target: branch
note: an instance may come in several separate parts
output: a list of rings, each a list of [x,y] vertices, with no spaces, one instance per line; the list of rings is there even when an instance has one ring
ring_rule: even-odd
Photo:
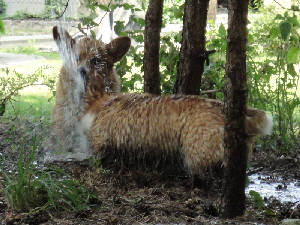
[[[19,91],[24,88],[26,87],[38,85],[44,85],[50,87],[46,84],[36,84],[32,83],[34,84],[26,84],[19,87],[12,91],[3,98],[1,99],[0,100],[1,103],[5,103],[10,100],[12,96],[16,95],[18,92]]]
[[[272,0],[276,3],[282,8],[286,10],[299,11],[300,11],[299,7],[298,9],[296,8],[287,8],[285,7],[280,3],[276,0]]]
[[[89,30],[87,29],[91,29],[95,27],[100,25],[102,22],[104,18],[107,14],[109,12],[109,8],[112,2],[112,0],[110,0],[110,1],[107,6],[107,9],[105,13],[98,24],[97,22],[97,25],[89,26],[88,24],[86,28],[81,28],[82,30],[84,29]],[[72,26],[72,27],[77,28],[79,27]],[[84,33],[83,31],[81,32]]]
[[[98,22],[98,27],[102,22],[102,21],[109,11],[109,8],[111,4],[112,0],[110,0],[110,1],[107,6],[107,9],[104,15],[101,19],[99,23]],[[95,26],[94,25],[94,27],[95,27]]]
[[[66,1],[68,2],[66,2],[64,10],[60,16],[54,18],[54,19],[58,19],[62,17],[65,13],[69,3],[69,0]]]

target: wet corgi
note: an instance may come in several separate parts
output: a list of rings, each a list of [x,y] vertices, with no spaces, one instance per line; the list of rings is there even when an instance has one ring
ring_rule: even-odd
[[[203,98],[198,96],[182,96],[178,95],[162,96],[156,96],[148,94],[134,94],[112,95],[105,93],[99,94],[97,97],[93,96],[88,96],[88,102],[81,120],[82,125],[85,130],[90,136],[91,146],[94,154],[104,158],[117,159],[138,169],[145,166],[160,170],[171,170],[176,167],[181,166],[190,173],[199,175],[207,169],[218,166],[222,163],[224,155],[223,139],[224,137],[224,127],[225,123],[223,109],[223,102],[215,100]],[[249,152],[251,156],[254,140],[254,136],[270,134],[272,127],[272,118],[263,111],[253,108],[248,107],[246,114],[246,131],[248,136],[247,141]]]

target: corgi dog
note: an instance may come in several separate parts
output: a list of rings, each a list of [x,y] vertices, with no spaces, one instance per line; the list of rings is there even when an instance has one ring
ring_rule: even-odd
[[[119,161],[137,168],[163,169],[167,167],[175,168],[181,166],[191,174],[199,175],[208,169],[221,164],[224,157],[224,148],[223,144],[225,120],[223,111],[224,105],[221,101],[195,96],[176,95],[162,96],[157,96],[149,94],[119,94],[115,95],[108,92],[102,92],[105,85],[104,76],[91,74],[94,78],[88,83],[85,109],[80,118],[82,126],[89,137],[93,154],[97,155],[104,159]],[[247,143],[249,151],[248,155],[251,156],[255,136],[270,134],[273,126],[272,117],[261,110],[248,107],[246,113],[246,123]]]
[[[74,158],[80,160],[87,158],[91,155],[90,146],[88,139],[84,133],[77,117],[82,114],[86,101],[87,86],[90,80],[93,80],[93,76],[98,75],[102,77],[102,87],[97,86],[104,93],[109,93],[112,95],[120,93],[120,81],[112,65],[121,59],[128,50],[130,46],[130,38],[126,37],[117,38],[107,44],[103,43],[102,41],[89,38],[84,38],[77,40],[72,38],[68,32],[61,28],[55,26],[53,29],[53,37],[59,49],[63,61],[63,65],[59,73],[56,91],[56,100],[53,108],[51,122],[52,126],[51,133],[52,139],[50,148],[52,151],[47,156],[56,159]]]
[[[173,95],[167,96],[156,96],[148,94],[133,94],[113,95],[98,92],[99,95],[88,96],[88,100],[81,121],[83,128],[89,135],[92,149],[94,154],[104,158],[117,159],[127,164],[130,164],[138,169],[147,163],[146,168],[150,166],[160,170],[169,167],[177,167],[180,165],[191,174],[200,175],[207,169],[218,167],[222,163],[224,156],[224,148],[223,143],[225,123],[223,109],[223,102],[215,100],[194,96]],[[255,135],[266,135],[271,133],[272,125],[272,118],[263,111],[253,108],[248,107],[246,114],[246,131],[248,136],[247,143],[250,155],[251,155]]]

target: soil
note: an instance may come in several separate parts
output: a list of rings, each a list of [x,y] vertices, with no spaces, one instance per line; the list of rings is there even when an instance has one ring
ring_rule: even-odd
[[[173,174],[163,174],[153,171],[136,171],[116,164],[103,168],[99,167],[92,160],[79,161],[56,162],[51,163],[66,171],[86,187],[96,193],[96,197],[91,199],[87,208],[78,212],[71,212],[51,209],[45,210],[35,209],[30,212],[17,212],[9,210],[3,191],[0,191],[0,219],[3,224],[41,224],[45,225],[56,224],[90,225],[95,224],[240,224],[277,224],[284,219],[300,219],[300,202],[283,202],[273,197],[263,199],[263,206],[260,210],[253,200],[247,198],[245,215],[231,220],[219,218],[221,178],[216,175],[206,183],[199,179],[189,177],[187,173]],[[300,154],[294,149],[285,154],[279,153],[273,146],[262,149],[255,149],[248,174],[259,173],[273,178],[278,176],[286,183],[291,181],[300,183],[300,172],[299,168]],[[17,153],[12,146],[21,145],[22,136],[37,133],[46,128],[40,122],[34,123],[20,121],[17,125],[15,121],[3,120],[0,124],[0,152],[3,159],[3,168],[5,169],[14,164],[17,158]],[[1,183],[2,189],[6,187]]]

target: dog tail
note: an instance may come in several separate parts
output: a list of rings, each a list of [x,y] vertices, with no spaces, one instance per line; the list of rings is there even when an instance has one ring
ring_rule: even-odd
[[[270,135],[272,132],[273,122],[273,118],[264,111],[249,107],[247,110],[246,117],[246,131],[248,135],[248,136],[263,135]]]

